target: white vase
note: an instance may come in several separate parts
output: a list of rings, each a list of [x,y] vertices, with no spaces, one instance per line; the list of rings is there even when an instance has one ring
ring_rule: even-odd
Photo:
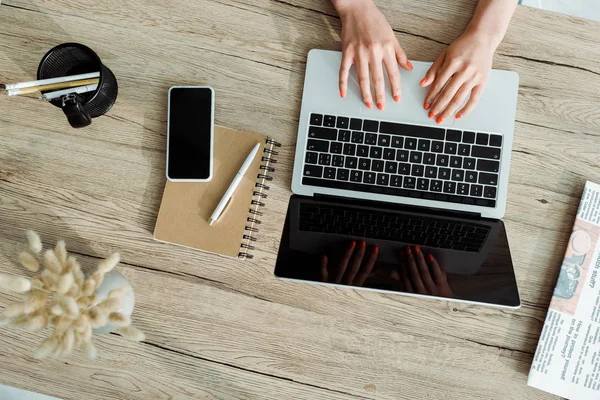
[[[114,290],[119,289],[126,286],[131,287],[130,282],[120,273],[114,270],[112,270],[105,275],[102,283],[95,293],[96,297],[95,304],[98,304],[107,298],[109,293]],[[133,290],[132,288],[124,298],[122,307],[116,311],[124,315],[125,317],[130,318],[133,312],[135,300]],[[92,330],[94,334],[99,334],[110,333],[119,328],[113,324],[109,324],[104,327]]]

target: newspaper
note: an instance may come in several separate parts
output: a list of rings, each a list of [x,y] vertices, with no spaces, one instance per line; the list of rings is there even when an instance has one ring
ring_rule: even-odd
[[[600,399],[600,224],[600,185],[587,181],[583,192],[576,219],[553,295],[528,378],[528,385],[572,400]]]

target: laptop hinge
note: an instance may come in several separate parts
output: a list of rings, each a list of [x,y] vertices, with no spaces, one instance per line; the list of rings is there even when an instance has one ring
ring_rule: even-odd
[[[313,198],[324,201],[331,201],[340,202],[348,205],[376,207],[399,211],[407,211],[425,213],[440,216],[478,220],[482,219],[481,213],[477,213],[461,211],[444,209],[432,207],[410,205],[379,201],[353,198],[342,196],[320,194],[314,193]]]

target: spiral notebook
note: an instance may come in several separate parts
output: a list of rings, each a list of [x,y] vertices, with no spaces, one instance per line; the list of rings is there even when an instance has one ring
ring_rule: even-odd
[[[154,232],[154,238],[159,241],[171,243],[229,256],[243,258],[252,258],[248,251],[253,250],[251,243],[256,240],[254,236],[258,229],[256,225],[260,224],[261,208],[269,188],[266,184],[272,177],[274,169],[271,165],[277,162],[272,157],[278,153],[273,149],[280,146],[276,142],[262,135],[242,132],[215,126],[214,137],[214,150],[213,177],[210,182],[195,183],[167,181]],[[256,143],[264,143],[263,148],[257,155],[217,222],[209,227],[208,220],[244,161]]]

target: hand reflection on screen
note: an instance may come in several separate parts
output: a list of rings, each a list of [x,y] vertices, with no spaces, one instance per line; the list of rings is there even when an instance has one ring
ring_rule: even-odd
[[[321,278],[323,282],[335,283],[358,286],[364,286],[365,280],[369,277],[377,259],[379,249],[376,245],[367,249],[365,241],[359,241],[357,245],[356,241],[351,241],[341,257],[337,266],[332,263],[328,257],[324,255],[321,260]]]
[[[446,273],[439,265],[436,259],[430,254],[426,258],[418,245],[412,248],[408,245],[405,249],[400,251],[401,259],[401,264],[399,270],[399,278],[405,290],[410,293],[424,294],[447,297],[454,297],[453,292],[448,282]]]

